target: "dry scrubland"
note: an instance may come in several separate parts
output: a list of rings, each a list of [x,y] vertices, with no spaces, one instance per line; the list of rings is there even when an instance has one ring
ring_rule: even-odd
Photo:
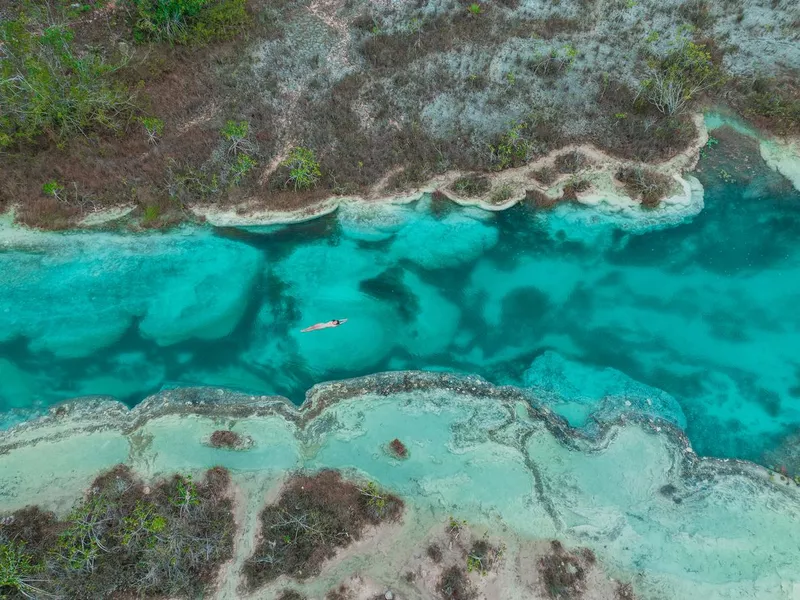
[[[615,156],[636,162],[659,163],[689,146],[697,134],[690,114],[704,104],[725,105],[778,136],[800,133],[800,9],[794,0],[681,0],[507,0],[503,2],[319,0],[85,0],[82,4],[64,0],[0,0],[2,22],[0,62],[0,206],[15,206],[18,221],[58,229],[106,207],[124,205],[136,207],[129,220],[134,226],[161,227],[189,217],[188,205],[243,203],[282,210],[302,208],[330,195],[393,195],[447,171],[492,172],[522,165],[570,144],[588,142]],[[648,206],[655,206],[667,187],[654,173],[635,164],[619,170],[615,177]],[[537,175],[539,189],[558,171],[571,175],[563,199],[585,190],[580,157],[568,156]],[[455,193],[488,194],[480,177],[468,174]],[[494,200],[502,201],[503,190],[493,190]]]
[[[400,522],[404,517],[404,501],[371,483],[346,480],[336,471],[292,475],[279,489],[274,500],[265,497],[255,530],[242,532],[235,517],[245,507],[228,472],[219,466],[208,471],[199,483],[182,474],[147,484],[127,467],[121,465],[99,476],[69,513],[60,517],[33,505],[0,517],[0,597],[9,600],[44,599],[87,600],[111,598],[277,598],[281,600],[307,600],[310,596],[297,591],[348,554],[369,556],[369,546],[351,548],[361,540],[395,548],[396,552],[410,551],[403,579],[406,592],[400,594],[357,572],[322,593],[325,600],[379,600],[423,597],[439,600],[499,599],[509,585],[524,586],[531,598],[556,599],[635,600],[631,585],[607,578],[589,548],[566,549],[559,541],[526,542],[508,555],[505,544],[494,535],[480,535],[465,521],[451,517],[415,541],[415,547],[395,546]],[[241,537],[250,538],[250,544],[234,543]]]

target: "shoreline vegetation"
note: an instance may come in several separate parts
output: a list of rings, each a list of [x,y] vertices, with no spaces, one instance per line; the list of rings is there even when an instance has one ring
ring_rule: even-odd
[[[784,170],[800,129],[799,57],[790,1],[777,1],[756,10],[744,1],[725,6],[697,0],[667,7],[652,1],[591,0],[548,6],[527,3],[467,4],[432,0],[417,7],[357,2],[314,3],[256,0],[86,0],[82,3],[0,0],[2,58],[0,141],[0,211],[12,210],[17,223],[49,230],[97,226],[115,219],[128,229],[161,228],[187,221],[270,223],[306,219],[353,199],[370,202],[434,193],[493,210],[522,201],[544,210],[566,200],[653,211],[681,191],[677,177],[692,168],[706,139],[698,110],[723,106],[771,136],[768,163]]]
[[[627,534],[602,532],[607,490],[588,477],[561,486],[561,462],[624,465],[617,454],[626,448],[673,467],[621,475],[624,489],[645,478],[628,491],[634,504],[650,503],[654,521],[670,537],[684,510],[708,512],[709,522],[697,521],[706,557],[687,551],[693,565],[716,561],[739,535],[752,543],[752,520],[784,514],[784,530],[771,529],[774,548],[783,548],[794,539],[785,527],[800,508],[797,487],[748,462],[697,458],[680,430],[665,422],[628,415],[590,437],[548,411],[529,405],[529,398],[514,388],[493,386],[474,377],[407,372],[386,374],[316,386],[300,409],[279,398],[263,398],[199,388],[165,391],[130,410],[107,402],[75,402],[52,408],[48,416],[0,434],[0,559],[11,574],[0,587],[11,598],[38,597],[18,593],[19,588],[42,586],[56,597],[104,598],[103,573],[122,573],[139,596],[235,598],[292,598],[370,600],[387,597],[476,598],[599,598],[613,600],[646,597],[656,589],[670,589],[673,598],[689,598],[699,585],[707,598],[721,597],[748,577],[736,566],[717,587],[697,577],[684,581],[667,574],[684,572],[673,565],[661,571],[648,561],[665,561],[662,541],[651,559],[639,549],[628,566],[620,547],[632,543]],[[393,415],[396,424],[400,414],[430,421],[435,414],[448,415],[435,429],[419,436],[416,421],[397,430],[415,449],[401,464],[385,451],[387,433],[372,425]],[[253,436],[253,445],[237,453],[208,447],[207,441],[223,419],[239,437]],[[593,535],[558,525],[587,501],[592,508]],[[745,489],[744,508],[724,523],[713,499]],[[65,557],[87,557],[87,547],[93,560],[76,580],[52,569]],[[182,535],[189,535],[179,562],[160,569],[161,551]],[[435,455],[438,466],[422,486],[415,473]],[[490,466],[510,492],[499,495],[482,470]],[[763,593],[787,580],[754,575]],[[141,570],[170,575],[168,591],[155,585],[165,580],[143,576]],[[29,467],[33,452],[43,467],[21,477],[16,472]],[[97,449],[91,460],[81,460],[87,446]],[[342,463],[341,444],[355,445]],[[495,436],[504,431],[528,435],[511,435],[505,442]],[[81,553],[66,552],[82,539]],[[724,527],[725,538],[714,541],[719,527]],[[746,554],[747,561],[759,562],[763,557]],[[198,572],[196,578],[172,576]],[[462,474],[453,482],[451,468]]]

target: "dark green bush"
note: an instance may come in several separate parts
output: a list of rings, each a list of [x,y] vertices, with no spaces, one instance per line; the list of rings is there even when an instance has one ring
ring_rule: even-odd
[[[161,41],[178,44],[186,44],[205,43],[233,38],[246,27],[250,19],[246,9],[246,0],[126,0],[134,21],[134,36],[137,41]]]
[[[3,51],[0,67],[0,149],[35,140],[45,134],[62,146],[75,135],[85,135],[96,130],[116,130],[131,116],[133,109],[132,97],[124,87],[113,82],[111,76],[125,62],[107,62],[99,55],[91,53],[80,56],[72,48],[73,33],[64,27],[56,25],[43,28],[24,15],[17,19],[0,23],[0,45]]]

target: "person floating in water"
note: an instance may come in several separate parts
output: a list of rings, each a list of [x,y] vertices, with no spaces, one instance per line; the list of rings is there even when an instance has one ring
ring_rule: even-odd
[[[347,319],[337,319],[326,322],[319,323],[301,330],[301,332],[307,332],[319,330],[321,329],[337,327],[347,321]]]

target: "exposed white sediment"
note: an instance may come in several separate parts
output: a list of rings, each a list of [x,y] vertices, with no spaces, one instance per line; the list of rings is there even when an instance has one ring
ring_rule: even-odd
[[[115,403],[72,403],[0,435],[0,511],[10,511],[32,502],[63,513],[99,471],[124,461],[148,479],[177,471],[194,473],[218,464],[232,470],[239,524],[234,562],[227,566],[215,598],[273,598],[285,580],[250,595],[237,590],[237,570],[253,548],[258,509],[268,497],[274,498],[287,473],[299,469],[335,468],[380,484],[403,497],[409,506],[401,524],[371,534],[327,564],[319,577],[292,586],[320,599],[324,591],[356,576],[365,598],[377,588],[393,589],[398,598],[430,599],[437,568],[420,560],[428,543],[439,536],[449,514],[468,521],[473,532],[509,547],[501,571],[487,579],[472,575],[490,599],[517,600],[546,597],[534,573],[537,540],[558,538],[568,547],[591,547],[608,576],[632,582],[642,598],[697,599],[792,599],[800,587],[800,488],[770,479],[766,470],[750,463],[697,458],[680,431],[659,419],[625,417],[600,429],[595,438],[573,429],[519,389],[495,387],[478,378],[400,371],[314,387],[299,410],[282,399],[235,394],[215,389],[179,389],[153,396],[130,411]],[[254,440],[250,449],[235,452],[209,447],[206,442],[214,429],[231,429]],[[384,451],[393,437],[403,441],[411,455],[401,462]],[[600,584],[588,598],[609,598],[611,588]],[[409,570],[418,576],[411,582],[405,576]]]
[[[768,166],[788,179],[799,192],[800,190],[800,140],[799,138],[784,140],[760,140],[760,154]]]
[[[800,191],[800,137],[789,137],[783,138],[774,136],[770,136],[758,131],[737,117],[727,114],[714,112],[707,115],[706,120],[708,130],[712,131],[724,126],[730,127],[739,133],[757,140],[761,157],[769,167],[787,178],[798,191]]]

